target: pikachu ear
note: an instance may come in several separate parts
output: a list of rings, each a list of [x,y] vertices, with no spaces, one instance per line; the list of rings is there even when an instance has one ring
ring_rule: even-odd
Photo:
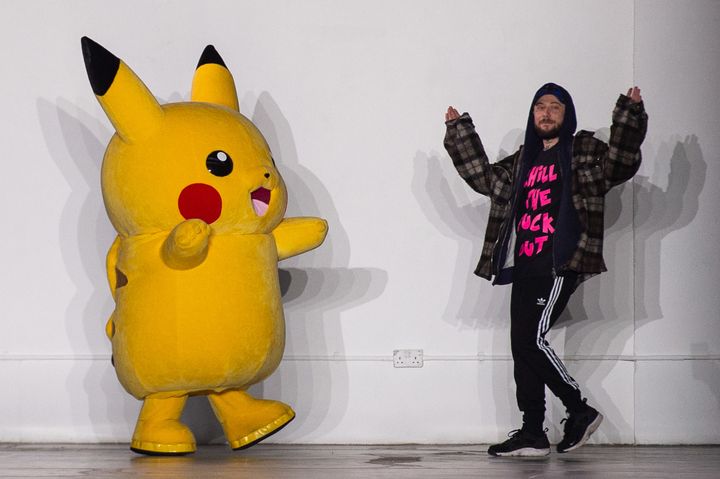
[[[193,78],[191,96],[191,101],[205,102],[217,104],[239,111],[238,99],[233,77],[220,56],[216,50],[212,45],[208,45],[204,50],[199,61]]]
[[[103,47],[87,37],[82,37],[81,42],[84,59],[91,86],[99,102],[121,138],[126,142],[130,143],[148,136],[159,127],[163,116],[162,108],[152,94],[142,82],[126,64]]]

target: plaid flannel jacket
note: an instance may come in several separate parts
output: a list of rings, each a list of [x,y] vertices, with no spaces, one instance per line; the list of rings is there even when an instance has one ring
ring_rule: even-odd
[[[647,128],[647,116],[642,102],[632,104],[628,96],[620,95],[613,112],[609,145],[595,138],[593,132],[579,131],[573,139],[571,170],[572,174],[572,198],[582,229],[578,243],[570,261],[560,266],[559,271],[570,270],[578,273],[578,283],[607,270],[602,254],[604,230],[604,197],[609,189],[630,179],[637,171],[641,162],[640,146],[644,139]],[[521,170],[522,147],[514,154],[491,165],[468,113],[464,113],[460,118],[446,122],[447,128],[444,144],[458,172],[471,188],[492,200],[482,253],[475,274],[489,280],[499,273],[501,265],[492,264],[495,253],[507,228],[512,227],[516,212],[512,210],[512,200]]]

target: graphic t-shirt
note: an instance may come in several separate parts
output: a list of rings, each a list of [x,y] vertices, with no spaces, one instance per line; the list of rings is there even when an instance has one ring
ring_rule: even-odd
[[[516,218],[516,231],[517,237],[515,249],[515,266],[513,278],[547,275],[551,274],[553,263],[552,258],[553,236],[555,229],[555,220],[558,216],[562,185],[559,172],[559,147],[556,145],[548,150],[540,152],[536,160],[532,165],[521,187]]]

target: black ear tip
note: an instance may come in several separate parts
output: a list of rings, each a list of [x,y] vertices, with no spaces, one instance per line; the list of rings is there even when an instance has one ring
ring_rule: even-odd
[[[106,49],[99,44],[88,37],[84,36],[80,39],[86,68],[93,92],[100,97],[105,94],[111,85],[116,75],[119,68],[120,60]]]
[[[81,43],[83,55],[85,59],[86,64],[93,62],[94,57],[98,57],[104,55],[113,55],[99,44],[93,40],[86,36],[81,37]]]
[[[213,45],[207,45],[204,50],[201,56],[196,68],[206,64],[217,64],[227,68],[223,60]]]

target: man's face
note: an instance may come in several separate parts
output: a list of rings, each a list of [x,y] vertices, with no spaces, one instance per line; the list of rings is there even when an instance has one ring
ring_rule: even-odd
[[[549,139],[558,137],[562,126],[565,112],[565,107],[555,95],[547,94],[540,97],[533,106],[534,123],[537,134],[542,139]]]

